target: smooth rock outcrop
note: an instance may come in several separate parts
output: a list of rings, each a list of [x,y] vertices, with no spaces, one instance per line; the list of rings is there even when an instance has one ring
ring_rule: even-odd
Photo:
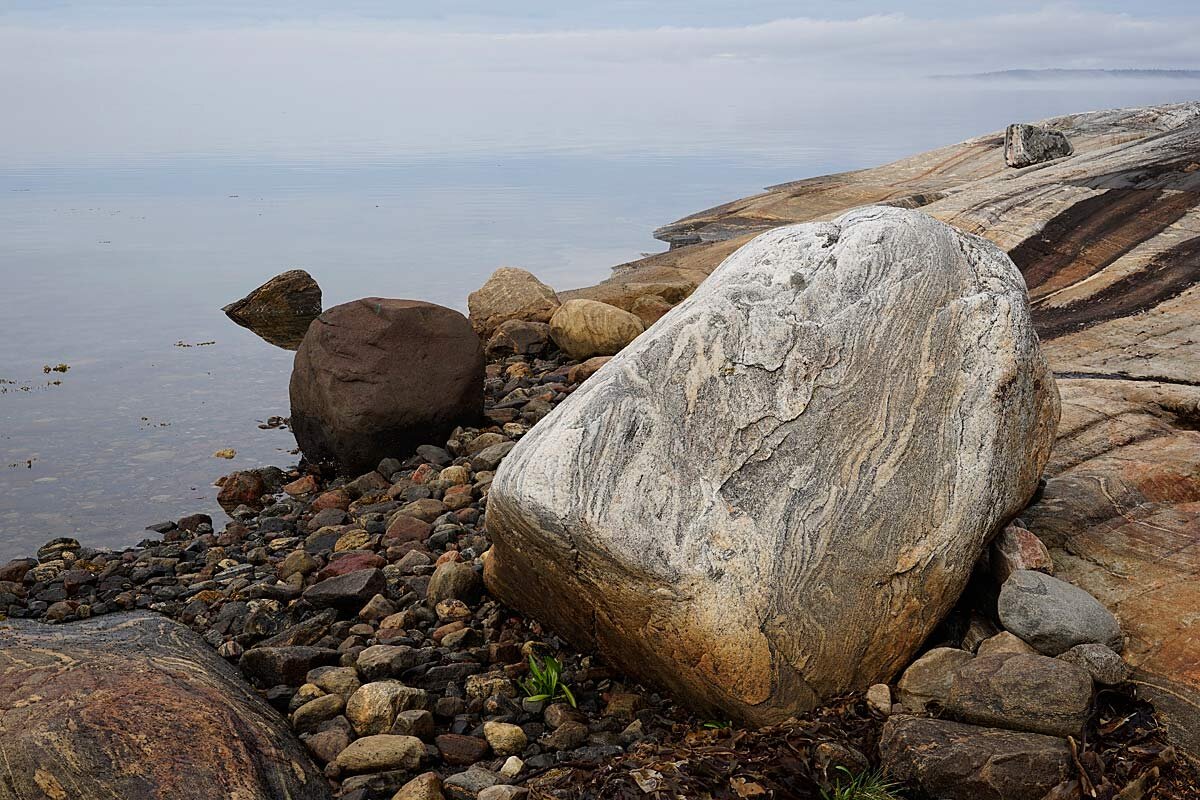
[[[1099,601],[1087,592],[1069,583],[1037,571],[1019,570],[1010,575],[1001,588],[997,607],[1000,620],[1004,627],[1046,655],[1056,656],[1079,644],[1096,643],[1105,645],[1119,653],[1123,647],[1123,636],[1118,621]]]
[[[1067,137],[1060,131],[1034,125],[1017,123],[1008,125],[1005,133],[1004,148],[1005,162],[1009,167],[1020,168],[1071,155],[1073,149]]]
[[[295,269],[279,274],[251,292],[245,297],[221,309],[234,322],[252,331],[271,344],[290,350],[298,348],[309,326],[322,312],[322,292],[315,280],[305,270]]]
[[[215,796],[248,800],[327,800],[330,796],[326,782],[281,716],[246,685],[240,676],[192,631],[163,617],[136,611],[56,627],[14,620],[0,622],[0,797],[65,799],[111,797],[174,800],[209,800]]]
[[[949,721],[908,716],[892,716],[884,726],[880,743],[883,770],[894,778],[917,787],[930,796],[945,800],[1035,800],[1073,774],[1071,753],[1065,740],[1057,737],[989,728]]]
[[[548,322],[560,304],[559,300],[553,289],[540,281],[531,273],[523,269],[511,267],[501,267],[494,271],[482,287],[468,296],[468,307],[471,324],[482,339],[487,339],[506,321],[514,320],[543,323]]]
[[[772,231],[738,253],[650,333],[625,349],[521,440],[501,465],[489,493],[487,523],[494,545],[484,573],[493,593],[586,646],[596,646],[623,668],[666,685],[691,703],[755,721],[777,720],[830,696],[888,679],[901,668],[957,598],[987,539],[1033,495],[1058,417],[1058,397],[1032,329],[1023,285],[1011,262],[997,248],[912,211],[875,207],[852,212],[833,222]]]
[[[368,298],[333,307],[314,320],[298,350],[290,382],[291,425],[300,448],[311,461],[332,462],[346,474],[360,474],[372,469],[383,459],[446,436],[456,425],[473,423],[482,416],[484,357],[482,345],[465,317],[451,309],[418,301]]]
[[[583,360],[596,356],[612,355],[617,353],[644,331],[644,325],[638,317],[615,306],[592,300],[576,299],[569,300],[561,306],[550,320],[550,336],[560,349],[574,359]]]

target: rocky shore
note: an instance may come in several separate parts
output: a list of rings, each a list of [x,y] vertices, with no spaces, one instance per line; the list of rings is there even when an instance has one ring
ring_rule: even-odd
[[[672,251],[621,267],[600,286],[558,294],[522,270],[502,269],[470,299],[470,320],[430,305],[373,298],[328,310],[304,332],[293,377],[293,423],[308,460],[229,475],[220,482],[225,521],[199,514],[154,525],[143,543],[115,553],[62,537],[0,568],[0,745],[0,798],[99,796],[374,798],[815,797],[879,768],[911,790],[938,798],[1187,798],[1199,793],[1200,649],[1187,631],[1196,610],[1200,456],[1196,395],[1200,105],[1081,115],[1040,124],[1023,144],[992,135],[874,170],[790,184],[665,227]],[[715,266],[764,230],[816,220],[757,240],[696,291]],[[297,317],[262,288],[252,304]],[[320,290],[292,273],[307,311]],[[761,536],[815,525],[816,539]],[[895,356],[911,341],[925,368]]]

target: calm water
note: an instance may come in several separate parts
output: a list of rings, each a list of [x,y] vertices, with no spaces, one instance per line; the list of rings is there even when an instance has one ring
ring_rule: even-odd
[[[27,554],[48,538],[71,534],[92,545],[121,546],[142,539],[145,525],[203,509],[221,520],[211,481],[235,468],[295,463],[291,433],[257,427],[271,415],[288,415],[287,382],[292,356],[229,322],[218,309],[285,268],[304,267],[323,287],[326,307],[365,295],[421,298],[465,310],[465,298],[497,265],[522,265],[559,289],[596,282],[617,264],[664,247],[649,236],[654,226],[784,180],[872,165],[999,128],[1008,122],[1096,108],[1195,99],[1200,85],[1178,80],[1156,82],[1103,80],[1057,86],[923,82],[888,88],[847,87],[826,93],[716,98],[699,110],[693,98],[673,117],[669,96],[653,114],[630,108],[585,132],[571,126],[556,136],[553,108],[521,124],[538,135],[517,136],[510,120],[499,119],[496,146],[475,126],[470,136],[421,134],[421,146],[390,147],[365,134],[361,142],[292,139],[292,155],[228,144],[147,155],[122,151],[42,153],[28,147],[25,157],[0,163],[0,490],[0,559]],[[232,462],[212,457],[214,450],[236,448]],[[70,365],[66,373],[42,371],[59,363]]]

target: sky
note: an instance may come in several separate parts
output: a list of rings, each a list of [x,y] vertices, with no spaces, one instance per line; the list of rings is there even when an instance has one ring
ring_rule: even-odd
[[[0,0],[0,103],[8,118],[0,130],[0,152],[19,163],[54,160],[64,153],[181,152],[254,147],[285,153],[312,146],[349,147],[366,131],[413,150],[475,141],[486,133],[508,145],[574,136],[607,125],[615,136],[638,121],[678,128],[714,124],[714,114],[759,114],[781,102],[819,107],[823,97],[854,85],[867,103],[904,82],[940,75],[1024,68],[1123,68],[1200,69],[1200,9],[1194,0],[1051,3],[1030,0],[882,3],[869,0],[626,0],[588,3],[545,0],[454,0],[440,3],[379,0],[173,0],[169,2]]]

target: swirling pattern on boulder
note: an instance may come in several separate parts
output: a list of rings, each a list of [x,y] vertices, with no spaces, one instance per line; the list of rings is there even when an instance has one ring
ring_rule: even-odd
[[[88,798],[111,797],[175,800],[207,800],[217,797],[245,800],[328,800],[328,786],[282,718],[194,633],[178,623],[142,611],[58,626],[12,620],[0,622],[0,758],[0,798]]]
[[[782,228],[765,234],[727,260],[692,296],[621,353],[520,441],[504,461],[489,493],[487,524],[495,544],[484,571],[492,592],[579,642],[597,646],[620,667],[668,686],[690,703],[754,721],[774,721],[839,693],[886,680],[904,665],[959,595],[987,539],[1031,497],[1050,449],[1058,414],[1058,397],[1030,320],[1024,285],[1012,262],[995,246],[912,211],[872,206],[830,222]]]

